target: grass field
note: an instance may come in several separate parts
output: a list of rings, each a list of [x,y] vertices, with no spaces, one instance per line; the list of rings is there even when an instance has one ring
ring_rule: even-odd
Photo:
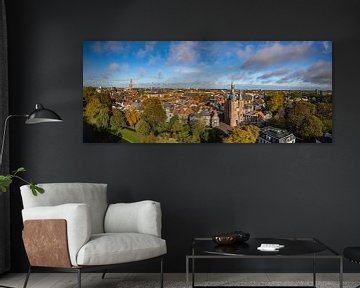
[[[143,136],[139,134],[135,131],[127,128],[124,128],[120,130],[122,137],[122,138],[130,143],[141,143],[143,138]]]

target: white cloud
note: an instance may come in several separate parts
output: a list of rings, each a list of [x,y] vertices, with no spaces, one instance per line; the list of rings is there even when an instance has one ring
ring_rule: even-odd
[[[120,65],[118,63],[114,62],[109,65],[109,70],[113,72],[118,71],[120,69]]]
[[[193,41],[183,41],[179,42],[175,42],[171,43],[169,53],[168,63],[172,64],[176,63],[181,64],[186,64],[195,62],[198,58],[199,56],[197,50],[196,52],[197,43]]]
[[[289,69],[285,68],[280,68],[282,69],[279,69],[272,71],[268,73],[266,73],[258,77],[257,78],[257,79],[264,80],[275,77],[280,76],[281,76],[285,75],[289,73]]]
[[[254,52],[254,47],[251,45],[244,45],[246,46],[239,47],[236,52],[236,55],[241,59],[247,58],[251,56]]]
[[[149,53],[154,50],[156,43],[155,41],[149,41],[145,42],[145,43],[144,47],[138,50],[136,54],[138,56],[136,57],[142,58],[144,57]]]
[[[296,82],[309,83],[317,85],[325,85],[330,88],[332,84],[332,62],[319,61],[307,68],[299,71],[294,72],[278,80],[276,83],[280,84],[287,83]]]
[[[125,63],[124,64],[120,64],[116,62],[111,62],[107,67],[106,71],[104,72],[103,73],[109,76],[110,75],[115,73],[116,72],[127,72],[129,69],[129,65]]]
[[[242,68],[249,69],[257,69],[267,67],[274,64],[288,62],[303,59],[309,56],[313,51],[312,42],[305,42],[285,45],[278,42],[276,42],[269,45],[265,46],[259,50],[252,56],[243,63]]]
[[[163,60],[160,55],[155,55],[157,56],[150,55],[149,57],[148,64],[150,65],[154,65],[159,63]]]

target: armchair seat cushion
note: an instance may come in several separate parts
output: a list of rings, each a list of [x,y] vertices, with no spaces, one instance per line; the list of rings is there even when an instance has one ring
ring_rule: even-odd
[[[79,250],[77,257],[77,265],[103,265],[123,263],[148,259],[166,254],[166,241],[158,237],[146,234],[136,233],[105,233],[101,234],[95,234],[91,236],[89,241]]]

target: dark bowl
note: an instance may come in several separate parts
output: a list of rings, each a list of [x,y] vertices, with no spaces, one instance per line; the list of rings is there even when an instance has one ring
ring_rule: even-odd
[[[216,235],[212,237],[212,239],[216,244],[221,245],[231,245],[237,242],[237,235],[235,234],[219,234],[221,235]]]

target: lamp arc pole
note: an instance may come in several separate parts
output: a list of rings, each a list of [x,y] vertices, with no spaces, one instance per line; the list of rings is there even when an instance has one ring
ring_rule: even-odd
[[[21,115],[8,115],[5,120],[4,125],[2,138],[2,142],[0,154],[0,167],[2,167],[3,156],[5,143],[6,141],[7,129],[8,123],[11,118],[20,117],[21,117],[25,118],[29,116],[28,114],[22,114],[24,115],[19,114]]]

